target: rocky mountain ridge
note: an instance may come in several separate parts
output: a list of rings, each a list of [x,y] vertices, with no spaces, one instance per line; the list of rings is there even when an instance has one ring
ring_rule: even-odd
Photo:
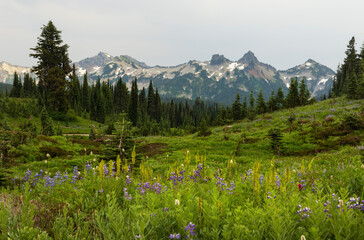
[[[110,84],[115,84],[120,77],[125,82],[130,89],[132,79],[138,78],[138,88],[148,87],[151,79],[153,82],[153,86],[158,88],[159,94],[163,97],[195,99],[197,97],[207,100],[229,104],[233,103],[237,90],[242,98],[249,95],[251,89],[256,96],[262,88],[264,96],[267,100],[272,91],[276,91],[280,86],[287,92],[291,77],[306,78],[307,84],[312,96],[319,97],[327,93],[331,88],[333,79],[335,72],[329,68],[310,59],[303,64],[284,71],[278,71],[271,65],[259,62],[253,52],[249,51],[243,57],[236,61],[231,61],[222,55],[214,54],[210,61],[200,61],[192,60],[186,63],[175,66],[150,66],[131,57],[126,55],[114,56],[101,52],[94,57],[90,57],[75,63],[77,68],[77,72],[80,78],[87,72],[89,81],[89,84],[93,84],[99,77],[103,81],[109,81]],[[0,67],[0,72],[8,73],[5,78],[0,76],[0,82],[11,83],[11,70],[15,70],[18,72],[29,72],[31,68],[22,68],[17,66],[4,68]]]

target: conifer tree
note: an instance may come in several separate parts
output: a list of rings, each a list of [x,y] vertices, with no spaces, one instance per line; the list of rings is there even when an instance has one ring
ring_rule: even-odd
[[[276,109],[277,111],[277,103],[274,91],[272,91],[271,95],[267,104],[267,110],[271,112],[275,111]]]
[[[174,100],[172,99],[170,103],[168,104],[169,114],[168,112],[170,123],[170,127],[172,128],[176,127],[175,112],[174,107],[175,103],[174,105]]]
[[[282,88],[283,87],[279,87],[277,91],[276,98],[277,109],[281,109],[284,105],[284,94]]]
[[[151,119],[156,119],[155,106],[155,96],[153,87],[152,82],[152,80],[151,79],[148,89],[148,95],[147,108],[147,112]]]
[[[29,73],[26,73],[24,76],[24,81],[23,85],[24,93],[24,97],[34,97],[36,94],[36,89],[35,82],[32,77],[31,77]]]
[[[133,126],[136,126],[138,121],[138,91],[137,80],[136,77],[134,81],[132,81],[132,83],[131,94],[129,108],[129,117],[131,121]]]
[[[60,36],[61,31],[57,30],[52,21],[49,21],[48,24],[43,26],[41,34],[38,38],[38,42],[35,48],[30,48],[35,52],[29,55],[35,58],[38,60],[37,65],[31,69],[38,76],[39,82],[38,84],[40,92],[41,100],[47,107],[53,111],[66,112],[68,109],[68,104],[66,92],[67,83],[66,76],[71,72],[70,61],[68,55],[68,45],[66,44],[62,45],[63,41]]]
[[[364,43],[363,46],[361,53],[361,57],[359,69],[359,73],[357,79],[358,82],[357,87],[357,94],[356,98],[359,99],[360,99],[364,98]]]
[[[87,112],[91,111],[90,110],[90,100],[89,93],[90,91],[88,83],[87,72],[86,72],[83,77],[82,94],[82,108]]]
[[[292,78],[291,81],[289,88],[289,91],[286,98],[286,103],[287,107],[292,108],[299,106],[300,102],[298,90],[298,82],[297,78]]]
[[[113,111],[113,96],[109,81],[109,79],[107,82],[103,82],[101,89],[101,93],[102,99],[104,103],[105,115],[108,115],[112,113]]]
[[[141,120],[143,123],[146,119],[147,113],[147,102],[145,89],[143,86],[143,88],[139,95],[139,104]]]
[[[253,90],[251,90],[249,98],[249,110],[254,109],[255,101],[254,95],[253,94]]]
[[[21,94],[22,86],[21,79],[20,79],[18,74],[16,73],[18,72],[14,72],[14,75],[13,86],[10,92],[10,97],[19,98]]]
[[[360,88],[358,82],[358,75],[360,75],[360,60],[362,52],[358,55],[355,48],[355,39],[353,36],[352,38],[347,46],[347,50],[345,52],[346,56],[342,65],[339,65],[335,81],[334,79],[333,87],[332,91],[335,96],[339,96],[343,94],[348,94],[348,97],[352,98],[356,98],[357,94],[354,89]]]
[[[302,106],[307,105],[309,101],[310,95],[310,93],[305,82],[305,78],[302,78],[300,82],[299,91],[299,105]]]
[[[259,114],[261,114],[266,112],[266,106],[263,95],[262,90],[263,89],[261,89],[258,95],[258,99],[256,111]]]
[[[234,102],[232,106],[233,116],[234,120],[236,121],[241,119],[242,111],[240,100],[240,96],[238,92],[237,92],[235,101]]]
[[[70,86],[69,100],[71,107],[77,111],[79,110],[81,93],[81,89],[79,80],[77,75],[76,72],[75,64],[73,64],[72,70],[72,74],[70,77],[70,82],[69,86]]]
[[[121,89],[121,112],[128,113],[129,101],[130,100],[129,91],[127,87],[125,82],[122,82]]]
[[[347,88],[346,92],[348,97],[352,99],[356,99],[358,95],[358,88],[359,86],[357,76],[355,72],[353,71],[348,77],[347,84]]]
[[[176,106],[175,116],[176,120],[176,125],[177,127],[182,126],[184,117],[184,107],[182,102],[180,102],[178,106],[178,111],[177,108],[177,103]]]
[[[113,101],[115,113],[119,114],[120,113],[122,112],[121,107],[122,109],[122,97],[121,99],[122,91],[122,80],[120,76],[116,84],[114,91]]]
[[[245,95],[244,98],[242,106],[241,117],[242,119],[246,118],[248,114],[247,102],[247,98]]]
[[[249,105],[248,114],[248,118],[252,120],[253,118],[254,120],[255,114],[255,109],[254,107],[255,103],[255,99],[253,94],[253,90],[251,90],[249,98]]]
[[[96,105],[97,97],[97,93],[95,85],[92,85],[91,90],[90,99],[89,103],[90,101],[90,119],[95,121],[96,119]]]
[[[155,121],[156,119],[157,123],[159,123],[161,119],[161,101],[160,97],[158,93],[158,89],[156,89],[155,96],[155,102],[154,100],[155,108],[154,106],[155,114]]]
[[[105,121],[105,107],[104,100],[102,96],[101,89],[101,85],[100,78],[98,78],[95,89],[96,93],[95,95],[95,99],[96,107],[95,105],[96,114],[96,118],[95,120],[101,123],[104,123]]]
[[[40,115],[41,121],[41,129],[42,127],[41,134],[43,135],[52,136],[54,134],[52,125],[52,121],[48,114],[47,110],[45,106],[43,106],[41,113],[41,117]]]

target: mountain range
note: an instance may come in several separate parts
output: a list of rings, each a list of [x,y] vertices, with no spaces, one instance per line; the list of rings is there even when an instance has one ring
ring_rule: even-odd
[[[131,89],[131,81],[137,78],[138,84],[138,89],[147,88],[151,79],[153,82],[153,87],[157,88],[161,97],[194,99],[199,96],[203,100],[231,104],[235,99],[237,90],[242,98],[249,95],[251,89],[256,96],[261,89],[266,100],[268,99],[272,91],[276,92],[279,87],[283,87],[283,91],[287,91],[290,83],[291,78],[296,77],[300,79],[304,77],[312,96],[318,98],[327,93],[331,89],[335,72],[329,68],[310,59],[304,63],[284,71],[279,71],[270,65],[260,62],[256,57],[253,52],[249,51],[243,57],[236,61],[232,61],[221,55],[217,54],[213,55],[210,61],[200,61],[192,60],[186,63],[175,66],[150,66],[131,57],[126,55],[114,56],[101,52],[94,57],[90,57],[75,63],[77,69],[77,73],[81,78],[87,71],[89,84],[93,84],[99,77],[101,81],[109,81],[110,84],[115,84],[120,77]],[[30,71],[30,68],[15,66],[9,64],[5,62],[0,62],[0,82],[12,83],[12,74],[16,71],[22,74]]]

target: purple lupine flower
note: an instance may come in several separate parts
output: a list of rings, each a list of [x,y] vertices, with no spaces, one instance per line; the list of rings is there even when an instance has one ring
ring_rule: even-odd
[[[24,182],[30,182],[31,178],[32,172],[28,169],[26,173],[26,175],[23,179]]]
[[[85,167],[86,171],[89,172],[92,168],[92,166],[88,161]]]
[[[194,224],[191,222],[186,226],[185,231],[189,232],[188,233],[188,235],[195,235],[195,224]]]
[[[103,171],[105,176],[108,176],[109,172],[107,164],[104,164],[104,168]]]
[[[74,184],[77,180],[79,178],[80,174],[78,171],[77,165],[76,167],[75,165],[73,169],[73,174],[71,182],[72,183]]]
[[[132,180],[127,174],[126,178],[126,182],[127,184],[131,184],[132,182]]]
[[[131,200],[132,198],[131,193],[130,195],[127,191],[127,188],[125,188],[123,189],[124,195],[124,199]]]
[[[264,174],[263,176],[262,174],[259,178],[260,184],[263,185]]]
[[[161,193],[162,185],[158,183],[154,183],[152,189],[153,187],[153,190],[157,193]]]
[[[277,187],[279,188],[281,184],[280,181],[279,177],[280,176],[276,175],[276,182],[275,182]]]

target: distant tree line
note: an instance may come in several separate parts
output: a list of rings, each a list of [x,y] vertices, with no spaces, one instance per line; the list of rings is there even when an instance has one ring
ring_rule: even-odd
[[[246,97],[244,99],[242,105],[241,103],[240,96],[237,92],[236,98],[232,106],[232,112],[234,120],[240,120],[246,118],[253,119],[257,114],[261,114],[278,110],[285,108],[293,108],[299,106],[303,106],[315,102],[315,99],[310,97],[310,93],[305,82],[305,78],[301,79],[299,84],[297,78],[292,78],[290,83],[289,90],[286,97],[283,92],[282,87],[279,87],[276,93],[273,90],[268,101],[265,101],[263,96],[262,89],[259,93],[257,99],[255,99],[253,94],[253,90],[251,90],[249,98],[249,103]]]
[[[336,76],[336,78],[333,84],[332,92],[330,95],[334,97],[344,95],[344,93],[348,97],[354,99],[359,99],[364,98],[364,42],[359,54],[355,47],[355,39],[353,36],[352,38],[347,46],[347,50],[345,52],[346,56],[343,64],[339,65]]]

